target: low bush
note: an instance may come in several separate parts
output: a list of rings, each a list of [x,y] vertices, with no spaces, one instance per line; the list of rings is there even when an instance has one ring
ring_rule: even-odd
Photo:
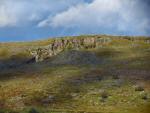
[[[104,91],[102,91],[100,95],[102,100],[103,100],[107,99],[109,95],[107,91],[106,93],[105,89]]]
[[[144,91],[144,87],[139,85],[136,85],[135,87],[135,91]]]
[[[35,109],[36,108],[31,108],[29,111],[29,113],[41,113]]]

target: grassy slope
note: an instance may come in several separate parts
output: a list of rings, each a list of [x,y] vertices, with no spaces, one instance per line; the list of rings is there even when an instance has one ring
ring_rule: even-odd
[[[12,110],[20,112],[28,112],[30,108],[34,108],[40,111],[45,113],[62,112],[86,112],[117,113],[148,113],[150,105],[150,99],[145,100],[141,98],[146,95],[150,96],[150,69],[149,71],[150,63],[150,44],[146,44],[143,40],[132,42],[126,39],[116,38],[111,44],[103,46],[102,48],[88,50],[94,52],[101,59],[105,59],[106,63],[94,67],[88,66],[74,66],[64,65],[52,67],[46,62],[35,64],[26,64],[16,67],[11,67],[0,69],[0,110],[5,109]],[[46,41],[42,41],[26,43],[10,43],[0,44],[0,61],[8,64],[16,61],[12,57],[20,61],[19,59],[26,59],[31,58],[25,50],[31,47],[46,45],[52,41],[47,39]],[[136,92],[134,88],[135,84],[142,84],[145,90],[144,92]],[[101,96],[104,91],[108,98],[104,99]],[[119,79],[115,79],[112,77],[116,75],[119,76]],[[51,97],[53,99],[47,99]]]

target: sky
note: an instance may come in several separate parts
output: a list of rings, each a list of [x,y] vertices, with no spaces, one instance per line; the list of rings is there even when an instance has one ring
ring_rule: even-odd
[[[150,36],[150,1],[148,0],[0,0],[0,42],[15,41],[27,41],[43,39],[51,37],[74,36],[78,35],[91,34],[98,34],[119,35]]]

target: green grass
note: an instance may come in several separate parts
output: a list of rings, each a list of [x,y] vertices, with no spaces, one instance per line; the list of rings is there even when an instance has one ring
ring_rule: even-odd
[[[48,61],[35,64],[27,64],[12,68],[1,69],[0,74],[0,113],[30,113],[34,112],[45,113],[74,113],[78,112],[105,113],[149,113],[150,109],[150,82],[149,78],[150,70],[149,72],[150,62],[150,45],[144,42],[145,38],[138,37],[137,41],[131,42],[133,41],[120,37],[113,37],[112,36],[113,40],[110,44],[104,45],[100,48],[87,50],[95,53],[100,59],[105,61],[105,62],[96,66],[73,66],[69,65],[51,66],[49,65]],[[23,61],[19,59],[26,59],[31,58],[27,51],[28,48],[46,45],[53,40],[49,40],[44,41],[15,43],[8,43],[0,44],[0,64],[6,63],[9,64],[13,62],[17,63],[18,62]],[[134,86],[140,84],[144,87],[144,91],[135,91]],[[102,94],[104,91],[108,97],[103,99]],[[144,100],[142,95],[146,95],[149,99]],[[81,36],[78,38],[89,37],[87,36]],[[116,74],[119,78],[113,78]]]

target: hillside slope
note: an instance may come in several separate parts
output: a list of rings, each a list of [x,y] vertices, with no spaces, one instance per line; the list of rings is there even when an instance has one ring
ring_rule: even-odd
[[[94,36],[85,36],[71,37],[56,39],[50,39],[42,41],[28,42],[4,43],[0,43],[0,113],[63,113],[82,113],[80,112],[96,113],[149,113],[150,109],[150,47],[150,37],[129,37],[98,35]],[[30,50],[36,50],[39,48],[44,48],[57,40],[67,39],[68,40],[76,39],[93,38],[97,37],[106,38],[110,38],[111,42],[103,44],[97,47],[80,48],[76,49],[72,48],[66,49],[51,57],[44,58],[42,61],[38,62],[35,61],[35,56],[30,54]]]

